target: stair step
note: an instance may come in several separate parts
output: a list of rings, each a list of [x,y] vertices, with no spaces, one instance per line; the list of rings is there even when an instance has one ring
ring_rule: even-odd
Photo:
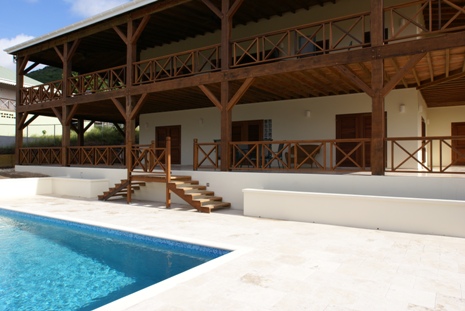
[[[197,201],[203,203],[211,202],[215,202],[222,201],[222,197],[212,196],[201,196],[199,197],[195,197],[194,196],[193,201]]]
[[[177,186],[178,189],[186,191],[187,190],[196,190],[194,189],[201,190],[206,190],[206,186],[202,185],[183,185],[181,186]]]
[[[214,191],[208,190],[204,190],[194,189],[192,190],[188,190],[184,192],[187,195],[189,195],[193,197],[193,198],[199,196],[210,195],[214,195]]]
[[[175,181],[171,181],[171,183],[181,186],[182,185],[198,185],[199,183],[199,181],[195,180],[177,180]]]
[[[213,210],[221,209],[224,208],[228,208],[232,205],[230,203],[226,202],[219,202],[215,203],[212,203],[207,205],[203,205],[200,207],[200,211],[209,213]]]

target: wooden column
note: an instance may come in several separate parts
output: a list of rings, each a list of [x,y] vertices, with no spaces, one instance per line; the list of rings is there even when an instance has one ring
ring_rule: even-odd
[[[227,80],[221,83],[221,111],[220,109],[221,115],[221,160],[220,171],[227,171],[229,168],[230,158],[229,145],[231,141],[232,137],[232,109],[228,109],[229,100],[230,96],[230,84]]]
[[[16,60],[16,108],[22,105],[21,90],[24,85],[24,70],[26,66],[27,62],[27,57],[18,57]],[[15,152],[16,164],[20,164],[20,157],[19,150],[23,145],[23,130],[24,128],[22,123],[24,122],[23,113],[16,112],[16,127],[15,148]]]
[[[372,60],[372,131],[371,154],[371,167],[372,175],[385,175],[385,156],[386,152],[385,147],[385,123],[384,110],[385,110],[383,89],[384,85],[384,60],[382,59]],[[371,0],[371,41],[372,47],[382,46],[384,38],[384,13],[383,9],[384,5],[384,0]]]
[[[68,149],[69,151],[70,141],[70,134],[71,128],[70,123],[72,122],[68,122],[68,117],[70,114],[70,107],[63,104],[61,117],[62,133],[62,150],[61,165],[64,166],[69,166]]]
[[[86,130],[84,127],[84,119],[80,118],[78,120],[77,130],[78,142],[78,146],[84,146],[85,142],[84,141],[84,135]]]

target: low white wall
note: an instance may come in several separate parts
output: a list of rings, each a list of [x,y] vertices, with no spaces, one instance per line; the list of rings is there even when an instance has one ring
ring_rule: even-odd
[[[89,179],[67,178],[50,178],[52,181],[52,194],[59,195],[64,195],[91,199],[92,198],[96,198],[100,195],[105,191],[109,190],[109,184],[108,180],[104,179]]]
[[[52,192],[53,186],[51,178],[24,178],[12,179],[8,178],[6,179],[0,179],[0,198],[23,197],[45,194],[51,194]]]
[[[248,216],[326,224],[415,233],[453,236],[458,237],[465,237],[465,227],[463,221],[465,217],[465,202],[461,201],[423,199],[337,194],[251,189],[244,189],[244,215]]]
[[[95,180],[89,179],[61,178],[51,177],[44,178],[29,178],[7,179],[0,179],[0,198],[5,197],[24,197],[36,195],[63,195],[90,199],[95,198],[109,188],[108,180],[102,179]]]

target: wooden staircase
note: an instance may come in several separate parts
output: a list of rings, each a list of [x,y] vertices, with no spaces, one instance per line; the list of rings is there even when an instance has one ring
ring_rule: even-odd
[[[229,208],[231,204],[227,202],[223,202],[222,197],[216,196],[213,191],[207,190],[207,187],[204,185],[200,185],[198,181],[192,180],[190,176],[172,176],[171,181],[168,185],[169,190],[177,195],[185,201],[190,205],[196,209],[201,212],[211,213],[212,210],[216,210],[225,208]]]
[[[225,208],[229,208],[231,204],[227,202],[223,202],[222,197],[216,196],[213,191],[207,190],[206,185],[200,185],[198,181],[192,180],[191,176],[171,176],[171,182],[168,183],[168,188],[171,192],[176,194],[194,208],[201,212],[211,213],[211,211]],[[126,197],[128,189],[129,186],[133,194],[135,190],[139,190],[141,186],[145,186],[147,182],[165,182],[165,176],[162,174],[146,174],[142,175],[133,175],[131,185],[127,179],[123,180],[107,191],[103,194],[98,196],[98,199],[106,201],[113,197]]]
[[[138,181],[134,181],[129,185],[129,180],[125,179],[120,181],[122,182],[114,185],[116,186],[110,188],[109,190],[104,192],[103,194],[98,196],[98,200],[106,201],[113,197],[124,197],[127,195],[128,187],[130,187],[132,194],[135,190],[139,190],[141,186],[146,186],[145,182]]]

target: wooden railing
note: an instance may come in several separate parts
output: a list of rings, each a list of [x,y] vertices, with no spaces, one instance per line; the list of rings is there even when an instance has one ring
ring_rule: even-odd
[[[126,66],[120,66],[108,69],[80,75],[73,77],[69,77],[68,79],[70,87],[69,96],[74,96],[107,91],[115,90],[125,88],[126,84]]]
[[[20,93],[21,97],[19,105],[31,105],[61,99],[63,95],[62,88],[62,80],[56,81],[44,84],[26,88],[22,88]]]
[[[327,53],[335,51],[347,50],[358,47],[364,47],[370,45],[366,40],[365,33],[369,31],[369,12],[318,22],[268,33],[261,35],[242,39],[232,42],[232,52],[233,58],[232,67],[237,67],[249,65],[252,63],[259,63],[289,58],[316,55]]]
[[[63,148],[61,147],[43,147],[21,148],[19,150],[19,165],[65,165],[62,161],[62,154],[64,149],[68,156],[68,161],[67,165],[98,166],[114,166],[125,167],[125,146],[117,145],[119,146],[87,146]]]
[[[118,145],[116,146],[89,146],[69,147],[68,156],[69,159],[68,164],[71,165],[78,165],[101,166],[125,166],[125,146]]]
[[[456,20],[465,14],[465,6],[456,4],[450,0],[419,0],[403,4],[392,6],[384,9],[385,15],[385,26],[389,31],[389,36],[385,38],[385,42],[391,42],[399,40],[429,36],[440,33],[456,31],[465,29],[465,25]]]
[[[230,162],[227,167],[232,170],[252,170],[256,171],[277,170],[309,170],[318,171],[353,170],[364,171],[370,167],[365,161],[370,141],[369,139],[341,139],[339,140],[293,140],[252,142],[250,141],[232,142],[229,146]],[[220,142],[206,143],[200,143],[194,139],[194,170],[203,169],[219,169],[220,161]]]
[[[327,171],[366,171],[370,169],[370,139],[340,139],[336,140],[299,140],[248,142],[250,141],[232,142],[229,146],[230,162],[227,167],[231,170],[251,170],[255,171],[282,170],[292,171],[296,170]],[[456,170],[457,165],[465,165],[465,150],[458,145],[465,146],[465,136],[446,136],[442,137],[414,137],[386,138],[387,153],[386,172],[445,173],[465,173],[465,170]],[[219,169],[221,160],[219,151],[220,143],[216,142],[200,143],[194,140],[194,170],[203,169]]]
[[[387,170],[393,172],[448,173],[465,173],[465,171],[455,171],[453,166],[465,164],[465,151],[456,147],[459,145],[465,146],[465,136],[444,136],[442,137],[412,137],[390,138],[387,139],[391,159],[390,166]]]
[[[161,148],[156,148],[154,143],[148,145],[133,145],[131,149],[131,166],[130,171],[134,172],[153,173],[157,171],[164,173],[168,175],[171,174],[170,151],[169,147]]]
[[[62,153],[62,147],[50,147],[46,148],[38,147],[32,147],[28,148],[19,148],[19,165],[60,165],[62,160],[61,161]]]
[[[134,63],[134,72],[135,76],[134,81],[134,85],[138,85],[148,83],[197,74],[202,73],[212,72],[220,69],[220,44],[211,46],[156,58],[142,61]]]

